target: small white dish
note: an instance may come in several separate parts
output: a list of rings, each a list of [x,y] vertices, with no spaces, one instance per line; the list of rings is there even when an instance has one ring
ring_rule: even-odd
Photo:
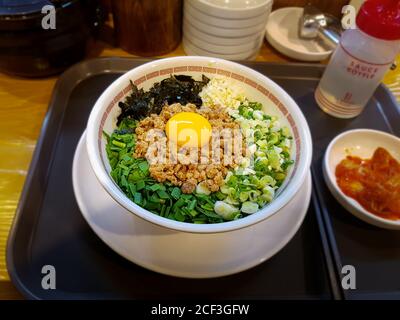
[[[217,45],[236,46],[245,46],[249,44],[253,44],[261,40],[258,39],[263,39],[265,32],[265,30],[260,31],[258,34],[252,34],[247,36],[241,37],[229,38],[225,37],[221,37],[214,35],[209,34],[202,31],[193,26],[189,21],[183,20],[183,30],[184,34],[189,34],[208,43]]]
[[[272,2],[269,9],[264,13],[258,16],[245,19],[229,19],[218,17],[213,16],[199,10],[192,5],[190,1],[184,1],[184,13],[188,12],[187,13],[194,17],[198,20],[204,23],[212,25],[216,27],[235,29],[245,28],[255,26],[262,24],[266,25],[272,4]]]
[[[339,163],[349,155],[356,156],[362,158],[371,158],[375,150],[379,147],[384,148],[390,152],[393,157],[400,161],[400,138],[384,132],[368,129],[358,129],[346,131],[334,138],[329,145],[324,156],[323,169],[324,178],[328,187],[333,195],[342,206],[355,216],[368,223],[382,228],[400,230],[400,220],[395,221],[382,218],[367,211],[355,200],[345,195],[337,185],[335,173],[336,167]]]
[[[263,14],[271,8],[273,0],[206,0],[186,0],[189,2],[197,9],[209,15],[226,19],[245,19],[249,18],[256,17]]]
[[[208,278],[228,275],[240,272],[253,267],[267,260],[277,253],[289,242],[299,229],[304,219],[309,205],[311,194],[311,177],[309,172],[298,194],[277,214],[259,223],[247,228],[227,232],[206,234],[182,232],[165,228],[149,222],[128,211],[118,204],[105,190],[97,179],[91,167],[85,145],[85,134],[83,134],[76,150],[73,163],[73,186],[76,199],[83,216],[89,225],[101,240],[116,252],[130,261],[153,271],[173,276],[192,278]]]
[[[327,59],[333,51],[325,45],[321,39],[301,39],[299,36],[299,27],[300,19],[303,13],[303,8],[293,7],[289,7],[276,10],[270,14],[266,28],[266,39],[276,50],[289,57],[297,60],[306,61],[321,61]]]

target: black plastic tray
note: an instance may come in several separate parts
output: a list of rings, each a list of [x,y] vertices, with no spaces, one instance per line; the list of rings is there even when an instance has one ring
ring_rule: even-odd
[[[335,265],[338,285],[341,289],[342,266],[347,265],[355,266],[356,273],[356,290],[341,290],[341,294],[344,299],[400,299],[400,231],[394,231],[377,228],[361,221],[353,216],[338,203],[331,194],[326,185],[322,173],[322,162],[325,150],[332,139],[337,135],[345,131],[358,128],[367,128],[381,130],[400,137],[400,109],[394,97],[385,86],[381,85],[376,91],[363,113],[355,119],[346,120],[334,118],[319,110],[313,97],[314,91],[323,68],[315,66],[305,73],[300,86],[297,76],[291,79],[285,75],[272,75],[272,78],[293,96],[304,112],[311,130],[313,141],[313,157],[312,168],[314,193],[316,193]],[[294,74],[297,68],[290,68]]]
[[[209,280],[190,280],[164,276],[141,268],[123,259],[102,243],[87,225],[80,213],[73,194],[71,176],[72,157],[79,138],[85,127],[88,115],[98,96],[120,74],[145,62],[141,60],[114,58],[103,58],[84,62],[73,67],[61,76],[55,88],[20,201],[8,242],[7,265],[13,282],[26,297],[37,299],[156,298],[195,298],[256,299],[339,299],[349,295],[339,290],[341,263],[351,261],[360,271],[357,281],[359,288],[354,294],[371,287],[377,293],[392,293],[396,279],[395,268],[400,262],[398,234],[373,228],[355,220],[331,199],[324,186],[319,165],[324,148],[334,135],[349,128],[368,127],[391,131],[388,118],[395,120],[400,117],[386,89],[380,87],[364,114],[355,120],[337,120],[326,115],[316,107],[313,97],[313,91],[323,71],[323,66],[307,64],[244,63],[275,80],[296,99],[309,121],[314,136],[314,147],[313,180],[320,198],[313,193],[312,204],[301,228],[289,244],[275,256],[258,267],[236,275]],[[387,265],[393,264],[393,281],[379,287],[380,291],[372,285],[380,281],[371,281],[363,263],[370,258],[379,271]],[[358,246],[369,236],[379,236],[379,247],[372,246],[367,258],[353,260],[358,256],[342,246],[347,246],[346,239],[353,247],[352,236],[356,237]],[[54,265],[57,272],[57,290],[42,290],[42,265]],[[380,259],[380,247],[385,254],[386,260]],[[327,211],[327,205],[338,212]],[[371,246],[371,241],[365,241],[365,247]],[[373,270],[370,277],[375,276],[377,272]]]
[[[345,210],[332,195],[325,184],[322,174],[322,163],[324,151],[335,135],[347,130],[359,128],[367,128],[381,130],[400,137],[400,109],[395,99],[385,87],[380,86],[364,112],[357,118],[353,120],[339,120],[325,116],[318,112],[306,112],[306,116],[311,129],[314,143],[314,154],[312,168],[314,187],[320,206],[336,267],[336,273],[340,276],[343,265],[355,266],[356,274],[356,290],[342,290],[345,299],[400,299],[400,231],[382,229],[368,224],[358,219]],[[306,103],[306,98],[300,104]]]

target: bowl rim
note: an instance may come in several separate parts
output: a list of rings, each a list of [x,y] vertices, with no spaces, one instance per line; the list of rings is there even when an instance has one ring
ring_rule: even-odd
[[[106,88],[97,100],[90,114],[87,126],[86,145],[91,166],[98,180],[105,189],[119,204],[132,213],[152,223],[171,229],[185,232],[196,233],[213,233],[226,232],[239,229],[250,226],[270,217],[286,205],[294,196],[299,190],[306,176],[311,164],[312,152],[312,143],[311,134],[306,120],[302,112],[294,100],[277,84],[262,74],[248,67],[235,62],[225,60],[216,58],[196,56],[178,56],[151,61],[128,71],[119,77]],[[183,62],[183,61],[206,64],[217,63],[230,67],[245,70],[249,77],[260,79],[270,88],[277,93],[279,92],[280,99],[294,110],[297,125],[303,149],[299,156],[299,165],[289,184],[288,183],[282,193],[271,202],[256,213],[241,219],[227,222],[211,224],[195,224],[176,221],[161,217],[137,205],[126,196],[116,185],[107,171],[102,162],[100,152],[97,148],[98,136],[98,131],[102,112],[108,103],[110,98],[115,94],[115,88],[131,79],[133,73],[140,74],[148,69],[153,67],[158,64],[174,63],[176,61]]]
[[[327,181],[326,182],[331,192],[335,197],[335,198],[339,197],[341,199],[336,199],[344,206],[348,206],[351,213],[357,217],[368,223],[372,224],[371,220],[372,220],[378,223],[373,225],[382,227],[384,225],[390,227],[395,227],[400,228],[400,219],[396,221],[383,218],[373,214],[362,207],[356,200],[351,198],[344,194],[337,184],[335,176],[331,169],[329,165],[329,161],[332,149],[339,140],[346,136],[355,134],[356,133],[368,133],[374,135],[378,135],[386,137],[391,139],[400,143],[400,138],[392,134],[377,130],[373,129],[368,129],[356,129],[348,130],[336,136],[329,144],[327,148],[324,156],[323,165],[323,169],[324,177]],[[368,219],[365,220],[358,216],[358,214],[363,216]]]

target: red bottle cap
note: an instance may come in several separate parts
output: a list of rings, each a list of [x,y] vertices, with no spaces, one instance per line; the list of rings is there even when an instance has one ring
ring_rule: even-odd
[[[359,29],[368,34],[379,39],[390,40],[400,40],[400,0],[367,0],[362,6],[356,18],[356,23]]]

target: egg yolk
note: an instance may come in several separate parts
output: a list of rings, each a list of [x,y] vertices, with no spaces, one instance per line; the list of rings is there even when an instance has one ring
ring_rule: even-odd
[[[211,136],[212,128],[208,120],[199,114],[192,112],[180,112],[169,119],[166,125],[165,131],[168,139],[174,142],[179,146],[196,147],[200,147],[208,143]]]

